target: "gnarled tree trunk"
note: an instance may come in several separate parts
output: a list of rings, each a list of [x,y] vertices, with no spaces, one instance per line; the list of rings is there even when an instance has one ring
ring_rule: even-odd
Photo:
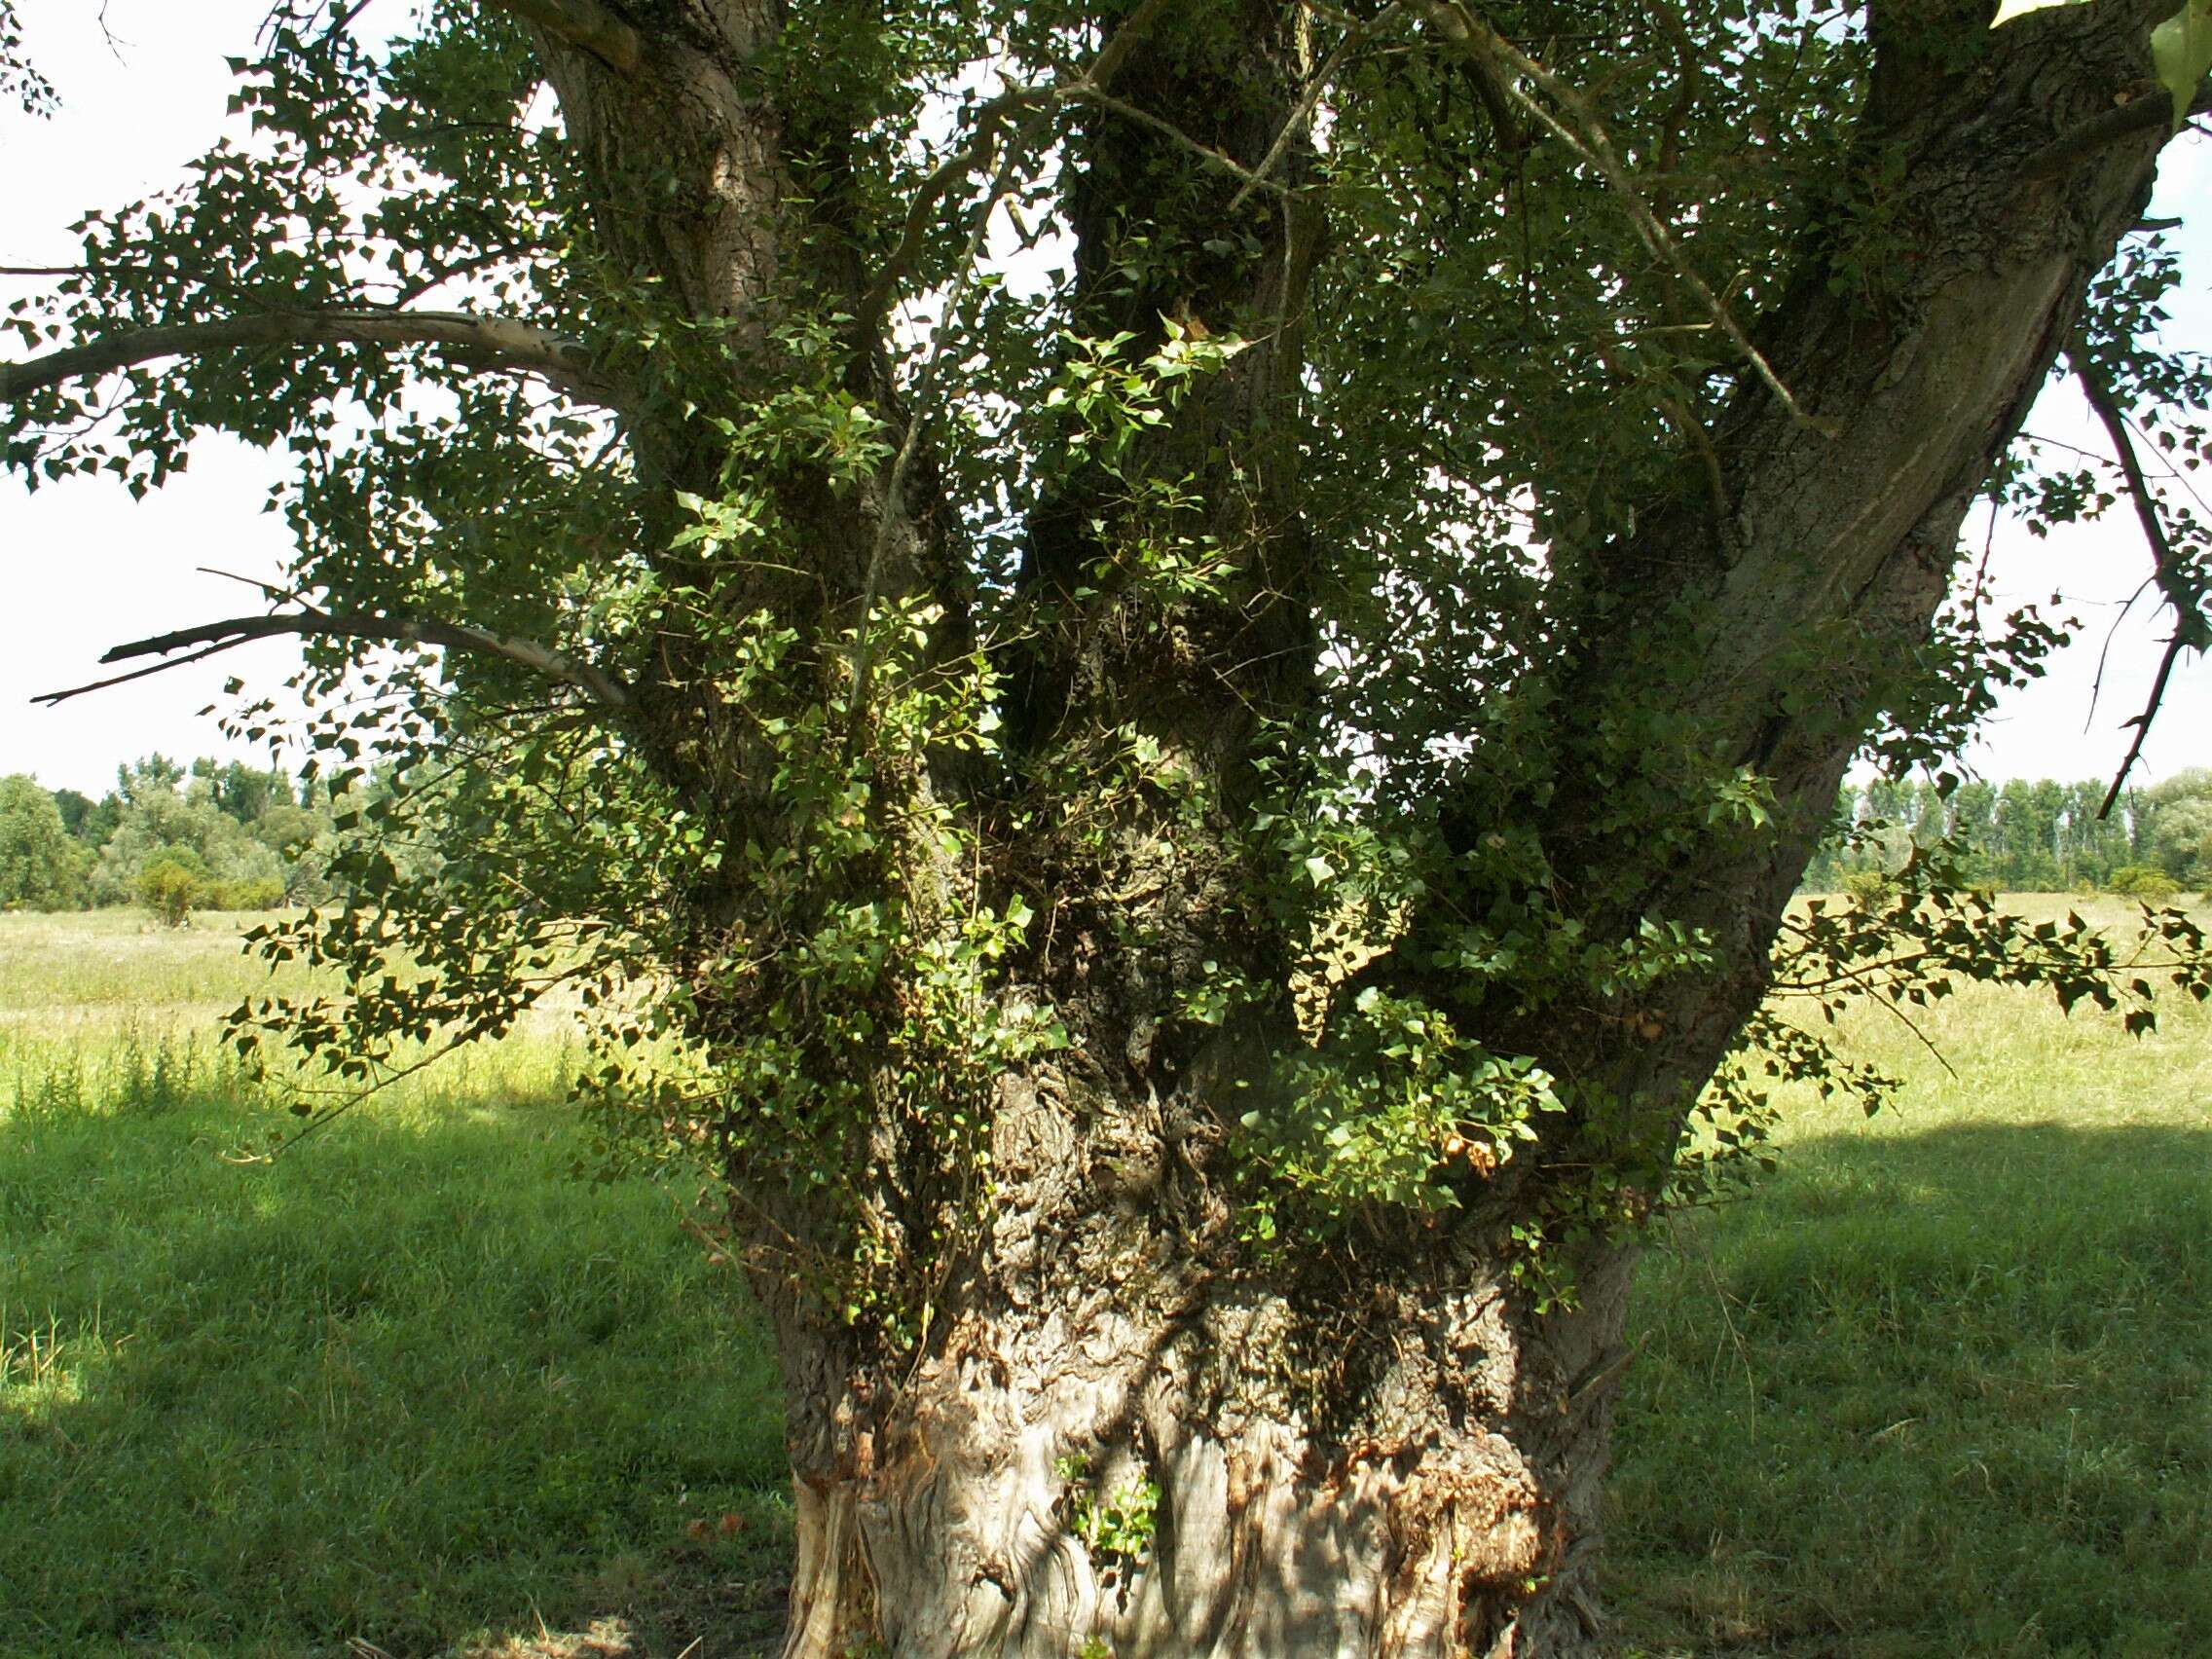
[[[1569,1249],[1574,1301],[1548,1309],[1513,1272],[1512,1229],[1543,1215],[1556,1171],[1596,1157],[1661,1180],[1692,1100],[1760,997],[1772,937],[1848,760],[1884,702],[1889,660],[1922,641],[1949,584],[1959,523],[2072,327],[2086,284],[2144,203],[2159,134],[2147,129],[2065,157],[2052,150],[2146,73],[2141,52],[2105,15],[2034,18],[2000,50],[1975,43],[1982,16],[1953,5],[1877,7],[1875,74],[1856,154],[1888,194],[1898,261],[1878,296],[1838,292],[1819,238],[1758,339],[1810,424],[1751,380],[1709,437],[1696,488],[1593,557],[1586,604],[1556,675],[1562,773],[1540,800],[1457,804],[1463,826],[1514,814],[1538,827],[1569,904],[1586,904],[1594,934],[1658,912],[1712,933],[1716,964],[1668,979],[1645,1006],[1527,1013],[1450,983],[1418,946],[1450,917],[1419,913],[1363,981],[1421,993],[1497,1052],[1530,1055],[1582,1090],[1531,1153],[1450,1220],[1385,1219],[1328,1248],[1258,1250],[1240,1230],[1224,1145],[1276,1082],[1270,1056],[1298,1044],[1286,945],[1238,895],[1254,747],[1264,723],[1312,719],[1314,559],[1300,518],[1301,316],[1328,231],[1305,183],[1303,7],[1227,0],[1199,8],[1101,6],[1115,98],[1092,107],[1070,161],[1080,321],[1153,345],[1193,324],[1255,343],[1144,440],[1154,473],[1188,481],[1200,530],[1235,552],[1220,588],[1164,601],[1120,571],[1127,499],[1111,477],[1072,471],[1035,521],[1019,599],[1030,620],[1004,652],[1016,777],[996,793],[954,760],[899,788],[969,828],[990,858],[933,866],[931,902],[951,913],[1015,887],[1054,904],[1014,987],[1066,1021],[1069,1049],[1001,1073],[988,1100],[987,1186],[953,1230],[933,1127],[889,1110],[849,1143],[866,1224],[912,1267],[921,1323],[897,1342],[786,1276],[789,1236],[832,1225],[733,1158],[729,1171],[785,1357],[800,1540],[790,1659],[883,1650],[904,1659],[1562,1657],[1600,1650],[1590,1581],[1631,1252],[1626,1240]],[[603,185],[608,241],[699,314],[734,322],[740,377],[798,291],[871,317],[868,273],[839,267],[832,112],[777,110],[752,72],[777,6],[633,6],[644,67],[621,72],[555,28],[544,41],[571,126]],[[825,630],[862,626],[878,593],[958,595],[969,578],[922,489],[927,462],[853,496],[785,480],[781,499],[823,551],[804,574],[690,572],[728,612],[768,605]],[[1778,833],[1706,836],[1693,855],[1604,828],[1606,793],[1624,785],[1595,740],[1608,709],[1677,706],[1708,747],[1772,779]],[[1096,775],[1113,741],[1133,729],[1189,787],[1101,790],[1057,814],[1014,811],[1038,778]],[[1260,251],[1134,277],[1117,238],[1204,235],[1257,188]],[[673,646],[642,715],[752,742],[731,710],[696,706],[698,667]],[[638,447],[670,488],[712,493],[721,457],[647,415]],[[1190,1026],[1183,1001],[1228,969],[1277,991],[1225,1029]],[[682,211],[641,218],[633,192],[672,162],[702,195]],[[855,388],[898,433],[910,418],[866,341]],[[706,1035],[726,1038],[746,1014],[715,975],[699,983]],[[669,743],[665,761],[701,799],[719,798],[699,744]],[[746,894],[698,893],[701,940],[746,921]],[[833,643],[810,662],[835,699],[844,657]],[[742,793],[719,807],[765,822],[777,803]]]
[[[960,1655],[1420,1656],[1584,1651],[1598,1629],[1583,1571],[1596,1526],[1628,1256],[1591,1265],[1576,1309],[1539,1318],[1494,1262],[1453,1249],[1358,1283],[1271,1293],[1214,1270],[1180,1238],[1136,1214],[1105,1219],[1040,1257],[1030,1217],[1009,1217],[992,1242],[1026,1269],[965,1287],[940,1337],[910,1372],[888,1380],[838,1373],[831,1342],[786,1344],[824,1362],[793,1368],[793,1424],[801,1544],[790,1655],[835,1655],[862,1635],[914,1659]]]

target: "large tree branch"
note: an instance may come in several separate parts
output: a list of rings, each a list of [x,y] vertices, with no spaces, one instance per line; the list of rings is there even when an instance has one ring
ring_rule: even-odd
[[[2166,90],[2155,82],[2146,81],[2127,88],[2125,101],[2070,129],[2033,155],[2021,166],[2020,176],[2024,182],[2058,178],[2083,160],[2126,137],[2168,125],[2171,105]],[[2199,88],[2189,109],[2192,116],[2212,112],[2212,85]]]
[[[644,38],[637,29],[598,0],[488,0],[497,9],[506,11],[542,29],[547,34],[593,56],[611,69],[624,74],[637,74],[645,61]]]
[[[634,699],[627,685],[604,671],[535,641],[438,619],[303,611],[226,619],[117,645],[100,657],[105,664],[201,646],[199,650],[106,680],[35,697],[32,701],[52,704],[194,662],[255,640],[285,635],[362,641],[390,645],[427,645],[498,656],[579,689],[611,709],[629,708]]]
[[[614,390],[595,370],[579,342],[509,317],[469,313],[363,309],[287,311],[122,331],[18,363],[0,363],[0,404],[74,380],[96,377],[165,357],[275,346],[351,344],[389,346],[430,345],[448,348],[463,363],[489,371],[535,374],[582,400],[611,406]]]

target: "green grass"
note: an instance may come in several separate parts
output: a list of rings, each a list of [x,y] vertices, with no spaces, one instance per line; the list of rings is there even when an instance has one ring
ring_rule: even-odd
[[[570,1178],[587,1145],[554,1091],[552,1044],[526,1038],[385,1097],[269,1166],[240,1167],[221,1156],[291,1121],[246,1105],[200,1025],[243,987],[221,935],[138,937],[125,917],[0,920],[0,1654],[307,1654],[364,1640],[398,1655],[495,1650],[542,1630],[630,1629],[649,1651],[730,1652],[779,1626],[789,1523],[776,1378],[733,1283],[681,1231],[672,1195],[641,1180],[601,1186]]]
[[[180,936],[111,915],[0,918],[0,1656],[113,1654],[739,1654],[777,1627],[790,1527],[773,1371],[739,1290],[681,1232],[676,1195],[639,1180],[599,1186],[571,1178],[587,1143],[559,1101],[558,1021],[400,1087],[271,1166],[236,1166],[220,1155],[288,1124],[226,1067],[207,1031],[258,979],[218,921]],[[1927,1016],[1952,1079],[1895,1021],[1861,1014],[1846,1035],[1911,1082],[1882,1118],[1800,1102],[1780,1140],[1781,1169],[1745,1199],[1673,1223],[1644,1265],[1612,1491],[1607,1592],[1623,1652],[1646,1655],[2212,1655],[2212,1017],[2184,1006],[2147,1041],[2020,993],[1972,992]]]
[[[1672,1655],[2071,1655],[2107,1659],[2212,1654],[2212,1017],[2189,1003],[2163,1008],[2158,1034],[2130,1041],[2111,1017],[2012,991],[1972,990],[1921,1021],[1958,1075],[1949,1076],[1896,1020],[1863,1009],[1845,1027],[1853,1046],[1910,1080],[1904,1097],[1869,1123],[1850,1108],[1796,1102],[1780,1140],[1781,1168],[1744,1200],[1675,1222],[1641,1272],[1610,1504],[1608,1595],[1628,1652]],[[2120,905],[2083,906],[2117,924]]]

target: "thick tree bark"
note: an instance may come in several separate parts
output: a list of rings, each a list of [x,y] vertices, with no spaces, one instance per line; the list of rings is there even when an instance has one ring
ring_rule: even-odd
[[[1800,421],[1752,384],[1711,433],[1723,500],[1698,490],[1648,515],[1640,534],[1599,554],[1605,604],[1580,640],[1560,695],[1596,724],[1619,710],[1679,714],[1709,751],[1770,784],[1778,828],[1772,835],[1703,834],[1688,857],[1651,834],[1594,831],[1624,773],[1569,775],[1543,819],[1565,879],[1591,896],[1594,932],[1656,913],[1708,931],[1720,949],[1714,973],[1681,977],[1639,1012],[1666,1034],[1654,1043],[1610,1008],[1595,1025],[1564,1021],[1530,1045],[1566,1069],[1607,1075],[1620,1097],[1646,1102],[1643,1128],[1655,1158],[1671,1156],[1682,1110],[1763,995],[1774,934],[1825,823],[1843,771],[1881,712],[1905,694],[1959,565],[1962,520],[2020,425],[2078,319],[2086,286],[2147,204],[2162,132],[2138,128],[2078,157],[2063,177],[2022,178],[2024,165],[2143,83],[2142,37],[2108,10],[2041,14],[2021,38],[1983,39],[1978,13],[1936,3],[1876,8],[1876,64],[1854,153],[1866,169],[1888,168],[1893,231],[1880,269],[1854,284],[1836,276],[1837,248],[1816,245],[1759,334],[1767,356],[1816,422]]]
[[[1238,1271],[1234,1241],[1203,1221],[1204,1194],[1180,1153],[1140,1167],[1161,1144],[1133,1126],[1203,1103],[1084,1100],[1051,1077],[1010,1085],[996,1132],[1003,1198],[976,1267],[950,1293],[925,1355],[890,1373],[852,1363],[836,1333],[784,1312],[800,1539],[789,1659],[828,1659],[869,1638],[903,1659],[983,1655],[1272,1659],[1293,1654],[1366,1659],[1584,1652],[1597,1637],[1586,1574],[1596,1525],[1631,1255],[1611,1250],[1583,1262],[1578,1307],[1539,1316],[1494,1256],[1444,1242],[1386,1261],[1267,1279]]]

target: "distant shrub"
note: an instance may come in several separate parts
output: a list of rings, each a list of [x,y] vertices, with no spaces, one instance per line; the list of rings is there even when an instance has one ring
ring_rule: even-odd
[[[135,883],[137,899],[171,928],[183,925],[193,908],[205,904],[215,889],[204,862],[190,847],[166,846],[150,856],[141,866]]]
[[[1888,903],[1899,892],[1899,884],[1894,876],[1882,870],[1874,869],[1846,872],[1842,879],[1843,890],[1846,896],[1862,908],[1871,908]]]
[[[2155,904],[2170,901],[2180,890],[2181,884],[2164,870],[2149,866],[2131,865],[2116,868],[2108,883],[2109,891],[2117,895]]]
[[[276,909],[286,902],[285,883],[280,878],[263,876],[215,883],[211,889],[211,897],[203,902],[213,908],[243,911]]]

